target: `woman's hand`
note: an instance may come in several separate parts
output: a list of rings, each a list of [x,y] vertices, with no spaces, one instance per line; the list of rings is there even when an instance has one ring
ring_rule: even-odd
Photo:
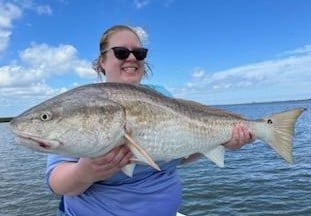
[[[224,145],[227,149],[234,150],[241,148],[244,145],[252,142],[255,140],[255,136],[247,126],[243,124],[237,124],[233,129],[232,136],[229,142],[225,143]]]
[[[77,164],[76,163],[77,172],[81,179],[81,181],[92,183],[101,180],[111,177],[114,174],[120,171],[122,167],[128,164],[132,155],[129,149],[124,144],[123,146],[117,147],[112,150],[106,154],[95,158],[80,158]]]
[[[244,145],[252,142],[255,140],[255,136],[254,135],[246,125],[242,124],[237,124],[233,129],[231,139],[226,143],[224,143],[224,145],[227,149],[234,150],[241,148]],[[191,155],[187,158],[185,158],[182,160],[182,164],[189,163],[195,161],[199,159],[204,156],[200,153],[196,153]]]
[[[127,146],[123,145],[115,148],[106,154],[95,158],[80,158],[78,162],[65,162],[58,165],[54,168],[49,178],[49,184],[55,193],[62,195],[77,195],[82,193],[90,187],[94,182],[105,179],[110,177],[114,174],[120,171],[122,167],[128,164],[132,155],[130,151]]]

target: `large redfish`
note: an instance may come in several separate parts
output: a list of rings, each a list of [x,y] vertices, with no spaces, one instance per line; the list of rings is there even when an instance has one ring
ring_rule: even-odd
[[[304,109],[299,108],[279,113],[257,120],[248,120],[236,114],[217,109],[195,102],[167,97],[148,88],[126,84],[112,83],[97,83],[78,87],[50,99],[30,109],[13,119],[10,124],[20,143],[39,151],[78,157],[95,157],[106,153],[116,146],[127,143],[134,156],[132,164],[123,168],[124,172],[131,176],[136,162],[146,163],[159,170],[156,161],[169,160],[186,157],[197,152],[202,153],[220,167],[224,166],[224,155],[225,149],[222,144],[230,140],[233,127],[238,123],[243,123],[251,129],[257,138],[265,142],[290,163],[292,162],[292,140],[295,122]]]

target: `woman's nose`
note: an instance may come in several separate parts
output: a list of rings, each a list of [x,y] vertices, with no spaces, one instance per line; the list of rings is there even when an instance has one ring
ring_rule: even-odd
[[[128,60],[136,60],[136,58],[133,53],[130,53],[127,59]]]

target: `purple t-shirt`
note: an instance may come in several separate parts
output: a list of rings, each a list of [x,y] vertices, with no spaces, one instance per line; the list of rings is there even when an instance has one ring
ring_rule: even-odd
[[[96,182],[82,194],[75,196],[64,196],[64,207],[66,215],[75,216],[122,216],[157,216],[161,215],[170,216],[175,216],[177,211],[181,204],[182,195],[181,183],[179,177],[176,172],[176,166],[180,164],[181,159],[166,162],[162,161],[157,163],[160,167],[162,171],[158,171],[147,165],[136,165],[134,172],[133,177],[129,177],[120,172],[105,180]],[[48,156],[46,177],[48,181],[51,172],[55,166],[65,161],[76,162],[78,158],[65,157],[60,155],[49,154]],[[168,94],[163,88],[156,86],[149,86],[166,95]]]

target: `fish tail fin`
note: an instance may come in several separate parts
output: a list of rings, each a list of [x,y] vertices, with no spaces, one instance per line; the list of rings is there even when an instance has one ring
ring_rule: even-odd
[[[288,162],[293,164],[292,149],[292,141],[294,133],[294,127],[296,122],[298,118],[302,113],[302,112],[306,110],[304,107],[295,109],[275,114],[264,118],[265,124],[269,129],[268,133],[258,137],[262,139],[270,146]]]

